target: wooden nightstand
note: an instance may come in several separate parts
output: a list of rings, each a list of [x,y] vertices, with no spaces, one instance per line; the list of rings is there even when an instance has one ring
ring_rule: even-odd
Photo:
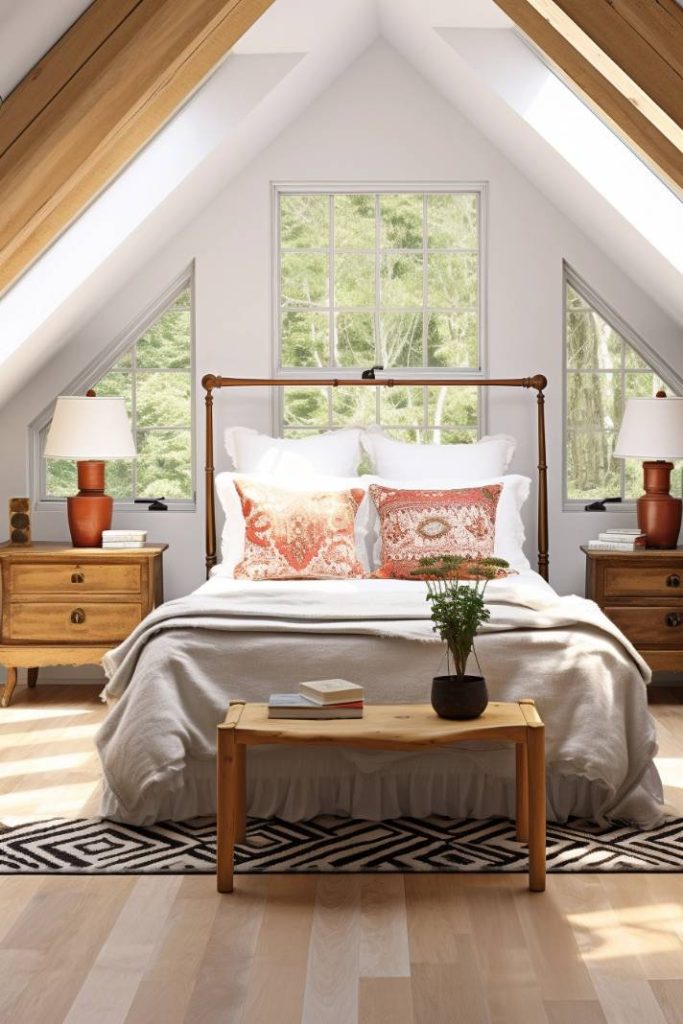
[[[0,701],[2,707],[9,706],[16,683],[18,667],[28,668],[28,686],[35,686],[40,666],[98,664],[105,652],[121,643],[146,615],[163,600],[162,556],[168,545],[147,545],[141,549],[110,550],[79,548],[57,543],[34,543],[27,546],[0,544],[1,593],[0,664],[7,668],[7,680]]]
[[[586,596],[598,603],[605,613],[629,638],[653,670],[683,671],[683,547],[672,550],[644,549],[634,552],[588,551],[586,547],[581,547],[586,555]]]

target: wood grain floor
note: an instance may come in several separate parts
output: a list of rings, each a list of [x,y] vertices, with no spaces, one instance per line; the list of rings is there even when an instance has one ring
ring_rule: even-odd
[[[0,1021],[15,1024],[408,1024],[542,1024],[683,1024],[683,875],[550,876],[546,894],[529,894],[524,876],[240,876],[233,896],[217,896],[213,877],[30,877],[0,878]],[[95,687],[46,687],[30,692],[21,687],[14,705],[0,714],[0,822],[93,814],[97,808],[98,765],[91,740],[103,715]],[[683,692],[661,690],[653,706],[660,732],[660,765],[671,804],[683,816]]]

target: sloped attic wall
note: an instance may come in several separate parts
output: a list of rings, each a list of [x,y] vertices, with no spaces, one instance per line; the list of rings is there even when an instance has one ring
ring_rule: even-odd
[[[27,493],[27,428],[31,420],[185,267],[195,260],[197,371],[239,375],[269,375],[273,368],[271,297],[271,182],[488,182],[488,373],[497,376],[521,376],[539,371],[547,374],[552,582],[560,592],[583,592],[583,558],[577,546],[606,525],[624,523],[624,516],[561,512],[562,420],[562,259],[566,259],[676,370],[683,371],[681,330],[609,260],[609,238],[601,252],[553,206],[468,122],[382,41],[378,41],[237,177],[190,226],[174,236],[169,223],[169,241],[54,359],[0,414],[0,509],[8,496]],[[197,476],[200,488],[196,513],[118,513],[115,525],[147,527],[151,539],[170,542],[166,565],[166,596],[183,594],[203,580],[203,453],[202,394],[198,387]],[[489,398],[487,430],[513,432],[520,441],[514,469],[535,477],[535,403],[530,393],[500,393]],[[217,396],[219,425],[239,423],[270,431],[274,411],[267,393]],[[67,535],[63,510],[35,513],[34,532],[38,539],[61,539]],[[528,509],[528,555],[534,564],[534,509]]]

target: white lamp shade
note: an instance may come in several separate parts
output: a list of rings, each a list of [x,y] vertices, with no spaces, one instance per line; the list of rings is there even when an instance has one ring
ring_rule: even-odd
[[[117,397],[86,397],[64,396],[58,398],[43,454],[47,458],[64,458],[80,460],[106,460],[116,458],[132,458],[136,456],[136,450],[124,399]]]
[[[683,398],[675,397],[660,397],[656,398],[628,398],[613,455],[620,458],[634,457],[646,460],[670,460],[683,458]]]

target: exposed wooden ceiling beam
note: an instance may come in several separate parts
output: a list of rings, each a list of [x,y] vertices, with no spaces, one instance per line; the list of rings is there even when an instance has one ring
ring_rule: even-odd
[[[494,0],[528,37],[573,83],[582,95],[661,177],[679,192],[683,189],[683,14],[674,0]]]
[[[274,0],[96,0],[0,106],[0,294],[10,286],[159,130]]]
[[[114,5],[107,0],[94,0],[82,15],[40,60],[6,98],[1,108],[0,125],[0,156],[5,151],[89,59],[139,2],[139,0],[122,0]]]

